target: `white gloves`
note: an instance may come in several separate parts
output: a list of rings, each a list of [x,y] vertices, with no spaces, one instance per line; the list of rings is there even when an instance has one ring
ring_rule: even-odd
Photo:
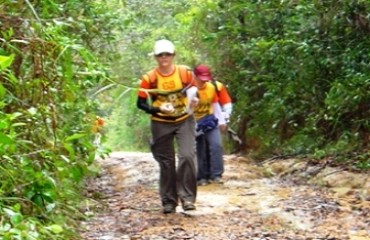
[[[166,113],[170,113],[174,112],[175,109],[174,108],[172,104],[170,103],[163,103],[163,105],[162,103],[160,107],[159,107],[161,112]]]

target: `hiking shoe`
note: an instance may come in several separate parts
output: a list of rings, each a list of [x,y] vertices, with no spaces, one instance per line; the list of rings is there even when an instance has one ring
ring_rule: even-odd
[[[209,183],[207,179],[200,179],[199,181],[198,179],[197,185],[200,186],[204,186],[209,184],[207,183]]]
[[[187,201],[183,203],[183,207],[184,211],[195,210],[196,208],[194,204],[195,203],[189,202],[191,201]]]
[[[212,182],[216,184],[223,184],[224,183],[222,179],[220,178],[222,177],[217,177],[213,179],[212,178]]]
[[[175,213],[176,211],[176,207],[174,205],[168,204],[166,205],[164,205],[163,208],[163,213],[166,214]]]

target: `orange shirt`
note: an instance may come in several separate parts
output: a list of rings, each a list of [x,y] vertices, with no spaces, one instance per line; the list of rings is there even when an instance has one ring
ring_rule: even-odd
[[[196,120],[198,120],[207,115],[212,114],[213,114],[214,109],[213,111],[212,103],[217,103],[219,100],[214,86],[212,83],[206,82],[203,88],[198,88],[198,92],[199,102],[194,111],[194,116]]]
[[[232,102],[231,98],[226,88],[221,82],[217,81],[216,80],[216,84],[218,92],[219,102],[221,106],[226,105],[224,104],[230,103]]]

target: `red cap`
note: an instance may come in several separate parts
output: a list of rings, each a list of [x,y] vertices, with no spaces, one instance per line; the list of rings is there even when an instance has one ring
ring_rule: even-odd
[[[207,81],[212,80],[212,75],[210,69],[205,65],[197,65],[199,66],[195,67],[194,72],[195,76],[199,79],[203,81]]]

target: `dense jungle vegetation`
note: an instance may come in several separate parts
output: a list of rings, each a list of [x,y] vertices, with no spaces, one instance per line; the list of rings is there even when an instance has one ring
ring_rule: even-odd
[[[265,1],[261,0],[241,1],[217,0],[163,1],[159,0],[137,1],[72,0],[68,1],[38,0],[13,1],[2,0],[0,12],[0,239],[78,239],[75,230],[79,219],[87,217],[84,212],[83,181],[86,176],[98,173],[99,169],[94,164],[94,159],[114,150],[148,150],[147,144],[149,140],[148,116],[136,109],[136,92],[139,76],[155,65],[150,54],[154,40],[165,37],[173,41],[177,47],[176,62],[192,66],[198,63],[205,63],[211,66],[217,79],[225,83],[236,100],[230,125],[242,140],[242,145],[232,146],[232,150],[251,155],[257,159],[278,156],[294,155],[320,160],[331,160],[358,169],[370,169],[370,66],[370,2],[366,0],[281,0]],[[96,133],[94,126],[96,115],[105,118],[103,147],[92,144]]]

